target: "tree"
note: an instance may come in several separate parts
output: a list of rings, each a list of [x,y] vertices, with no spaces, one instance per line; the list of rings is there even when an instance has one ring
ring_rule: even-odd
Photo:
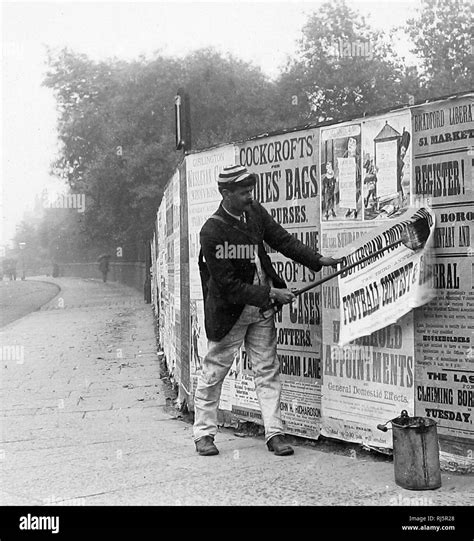
[[[311,15],[302,30],[302,36],[295,59],[289,61],[278,82],[281,97],[278,108],[281,112],[280,120],[284,123],[293,120],[292,125],[362,115],[369,112],[406,103],[408,99],[403,83],[408,75],[384,33],[371,29],[364,18],[346,4],[344,0],[324,3],[319,10]]]
[[[86,208],[81,226],[67,241],[75,243],[75,253],[83,253],[83,247],[89,245],[91,254],[97,252],[97,245],[112,250],[119,246],[125,249],[125,257],[132,259],[137,256],[136,247],[151,236],[158,208],[165,186],[183,155],[174,149],[174,98],[178,88],[185,87],[191,98],[193,149],[244,138],[271,128],[275,116],[272,110],[274,87],[258,68],[229,56],[224,56],[210,49],[196,51],[181,60],[160,56],[128,62],[114,60],[96,62],[66,49],[54,54],[50,52],[49,67],[44,84],[53,90],[57,100],[59,117],[58,126],[59,138],[62,144],[60,155],[53,165],[54,173],[63,179],[72,192],[86,194]],[[71,244],[60,252],[71,253]]]
[[[66,49],[49,57],[49,69],[44,84],[54,90],[57,100],[59,117],[58,128],[62,150],[52,169],[66,181],[68,188],[74,192],[85,194],[87,203],[80,238],[76,241],[88,244],[94,253],[98,245],[113,250],[118,246],[125,248],[125,256],[133,259],[136,255],[135,247],[150,236],[154,218],[164,187],[178,159],[173,147],[173,107],[174,85],[180,76],[180,66],[172,59],[157,58],[151,61],[140,60],[128,63],[114,60],[106,62],[93,62],[85,56],[76,54]]]
[[[275,128],[274,86],[259,68],[229,55],[223,56],[212,49],[203,49],[190,54],[184,59],[185,82],[191,101],[191,120],[194,149],[246,138]]]
[[[407,32],[414,44],[413,52],[421,59],[423,68],[422,81],[426,99],[469,90],[473,88],[471,43],[472,39],[472,3],[467,0],[422,0],[422,5],[417,17],[407,21]]]

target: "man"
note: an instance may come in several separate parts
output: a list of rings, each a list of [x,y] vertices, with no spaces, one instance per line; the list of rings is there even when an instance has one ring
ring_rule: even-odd
[[[340,261],[322,256],[300,242],[279,225],[259,203],[253,200],[252,194],[257,178],[240,165],[225,167],[218,179],[218,187],[223,199],[217,211],[206,222],[199,233],[204,264],[200,255],[200,268],[204,296],[205,328],[208,341],[208,352],[203,361],[203,365],[195,395],[195,418],[193,433],[197,453],[206,456],[219,454],[213,440],[217,432],[217,413],[223,380],[231,367],[234,356],[243,342],[255,372],[255,384],[265,430],[265,438],[268,449],[278,455],[291,455],[294,451],[285,440],[280,411],[280,396],[279,363],[276,355],[277,339],[273,310],[262,313],[271,303],[288,304],[296,297],[276,273],[264,248],[263,241],[277,251],[317,272],[323,266],[335,266]]]

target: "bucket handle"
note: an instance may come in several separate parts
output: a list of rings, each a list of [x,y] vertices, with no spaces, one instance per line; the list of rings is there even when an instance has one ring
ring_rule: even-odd
[[[392,419],[386,422],[386,423],[377,425],[377,429],[381,430],[382,432],[386,432],[390,429],[386,426],[388,423],[392,423],[392,429],[393,427]],[[402,410],[401,415],[402,419],[404,417],[408,417],[408,413],[407,410]],[[405,426],[400,426],[400,428],[407,428],[408,426],[409,425]]]
[[[389,423],[391,423],[390,419],[389,421],[388,421],[384,424],[379,424],[377,425],[377,429],[383,432],[387,432],[389,429],[389,427],[385,426]]]

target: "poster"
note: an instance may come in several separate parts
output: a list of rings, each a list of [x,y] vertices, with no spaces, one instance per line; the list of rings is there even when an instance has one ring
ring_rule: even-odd
[[[167,207],[166,188],[162,200],[158,213],[158,223],[159,227],[158,232],[159,252],[159,269],[160,273],[159,286],[159,308],[160,312],[159,321],[159,332],[161,347],[166,358],[169,353],[170,346],[168,338],[169,323],[169,284],[168,261],[167,250],[168,252],[166,229],[166,213]]]
[[[364,220],[382,219],[396,217],[411,204],[411,164],[412,151],[411,116],[409,110],[398,112],[394,112],[363,120],[362,125],[362,172],[363,214]]]
[[[157,270],[156,247],[156,231],[154,230],[152,239],[150,243],[151,264],[150,268],[151,284],[151,303],[153,307],[154,313],[157,314],[158,312],[157,287]]]
[[[238,154],[239,162],[251,172],[257,174],[258,180],[255,190],[255,197],[279,224],[315,251],[319,251],[320,205],[320,188],[318,176],[318,152],[319,144],[318,129],[303,130],[267,137],[261,137],[240,144]],[[315,288],[299,296],[295,305],[285,305],[276,318],[278,341],[278,355],[282,385],[281,410],[286,432],[311,438],[317,438],[319,434],[321,393],[321,325],[320,290]],[[277,272],[291,289],[297,289],[317,279],[317,274],[305,267],[286,258],[272,248],[266,247]],[[237,398],[234,412],[243,411],[247,419],[253,409],[259,412],[258,404],[253,399],[243,404],[243,393]],[[250,381],[244,381],[245,396],[253,397]],[[244,377],[251,376],[250,361],[241,368]]]
[[[415,205],[427,205],[435,209],[444,206],[472,205],[474,200],[473,172],[474,128],[474,93],[462,98],[435,102],[412,108],[412,132],[414,137],[413,148],[414,172],[413,178],[414,200]]]
[[[357,176],[356,166],[357,166],[355,157],[351,156],[347,157],[337,157],[337,163],[336,174],[338,178],[340,195],[339,200],[340,207],[345,207],[351,209],[357,207],[356,198],[356,185],[355,180]]]
[[[362,219],[361,139],[361,125],[357,123],[344,123],[333,127],[321,129],[321,216],[324,221],[353,221]]]
[[[423,305],[434,297],[430,276],[427,270],[432,263],[432,248],[435,224],[434,213],[428,208],[423,207],[418,209],[409,209],[396,220],[392,222],[385,222],[369,234],[347,246],[341,267],[351,267],[339,276],[340,310],[340,345],[345,344],[394,323],[411,309]],[[407,245],[403,242],[406,232],[410,227],[414,229],[415,235],[409,235]]]
[[[157,274],[157,281],[158,323],[158,334],[161,347],[165,349],[165,329],[166,325],[165,316],[165,310],[167,305],[168,291],[168,277],[166,251],[166,196],[164,196],[157,212]]]
[[[201,299],[190,299],[190,333],[191,337],[190,350],[190,375],[194,385],[192,394],[194,395],[194,391],[197,383],[197,375],[201,372],[203,359],[207,351],[207,340],[204,325],[204,301]]]
[[[466,456],[471,451],[474,438],[474,357],[473,349],[474,323],[474,189],[473,177],[474,155],[474,94],[465,97],[432,103],[413,108],[414,158],[414,195],[419,204],[429,200],[436,214],[437,222],[434,239],[437,257],[433,270],[433,285],[437,291],[437,296],[432,302],[415,311],[416,375],[416,414],[435,419],[442,450],[452,450],[445,447],[446,436],[457,440],[456,453]]]
[[[179,213],[178,246],[180,273],[180,340],[181,344],[180,351],[180,367],[178,400],[180,404],[186,403],[191,393],[190,368],[190,353],[191,341],[190,324],[191,320],[190,315],[189,261],[188,208],[188,198],[186,180],[186,162],[184,158],[178,167],[179,175],[179,198],[180,204],[178,209]]]
[[[176,283],[178,279],[176,264],[175,250],[176,246],[175,242],[177,234],[174,229],[176,224],[175,212],[177,208],[175,200],[176,195],[175,184],[175,178],[177,174],[176,172],[165,189],[164,195],[165,207],[165,241],[167,279],[164,294],[164,312],[163,316],[164,328],[164,351],[169,372],[172,378],[175,377],[177,353],[176,352],[176,320],[175,311],[179,293],[176,289]]]
[[[240,419],[257,423],[262,425],[263,423],[255,387],[254,376],[249,358],[242,347],[235,357],[230,371],[224,383],[220,406],[221,409],[228,409],[232,414]]]
[[[207,338],[205,333],[204,316],[204,306],[198,262],[200,246],[199,233],[206,220],[217,210],[222,199],[217,187],[219,173],[224,167],[235,163],[235,145],[226,145],[202,152],[186,155],[187,212],[188,222],[189,256],[189,276],[190,352],[190,364],[191,400],[196,388],[198,376],[201,371],[203,359],[207,352]]]
[[[235,145],[225,145],[214,149],[186,156],[186,179],[188,202],[189,267],[190,293],[191,300],[202,299],[202,291],[198,263],[198,257],[200,248],[199,233],[206,220],[217,210],[222,199],[221,195],[218,190],[218,175],[224,167],[235,164]]]
[[[181,206],[180,189],[180,175],[178,169],[173,176],[171,182],[172,202],[173,206],[172,219],[173,222],[172,231],[168,241],[172,244],[172,265],[174,277],[172,281],[173,287],[172,293],[173,311],[171,317],[172,340],[174,345],[174,358],[172,362],[174,366],[173,375],[175,381],[181,381],[181,342],[182,338],[181,321],[181,265],[180,261],[181,257],[180,242],[180,210]]]
[[[323,338],[322,373],[322,422],[321,433],[325,436],[375,447],[390,448],[392,444],[391,433],[380,432],[376,426],[400,415],[401,410],[406,409],[412,416],[414,405],[414,355],[413,316],[412,311],[394,323],[366,336],[357,339],[343,346],[339,346],[341,325],[340,312],[340,297],[337,277],[322,284]],[[348,224],[342,229],[336,224],[324,224],[322,231],[322,249],[324,254],[330,256],[341,256],[347,253],[350,244],[368,237],[374,229],[373,221],[360,224]],[[333,269],[325,269],[324,275],[331,274]]]

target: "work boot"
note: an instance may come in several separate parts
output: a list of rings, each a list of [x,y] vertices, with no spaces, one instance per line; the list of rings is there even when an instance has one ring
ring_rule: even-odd
[[[210,456],[219,454],[218,450],[214,443],[214,439],[213,436],[204,436],[195,442],[196,447],[196,451],[202,456]]]
[[[293,448],[285,441],[285,437],[282,435],[275,435],[267,442],[267,446],[270,452],[274,452],[275,455],[282,456],[292,455],[294,452]]]

